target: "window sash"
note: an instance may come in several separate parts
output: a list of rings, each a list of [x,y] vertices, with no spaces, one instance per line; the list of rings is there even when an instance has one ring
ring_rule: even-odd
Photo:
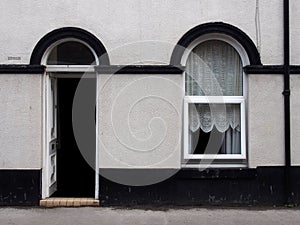
[[[95,72],[95,66],[93,65],[46,65],[46,72],[80,72],[84,72],[82,73],[89,72]]]
[[[184,159],[246,159],[246,131],[245,127],[246,123],[245,118],[245,100],[243,96],[185,96],[184,101],[184,153],[183,155]],[[211,104],[215,103],[232,104],[240,104],[241,122],[241,154],[191,154],[189,151],[189,108],[189,104],[193,104],[195,103],[206,103]]]

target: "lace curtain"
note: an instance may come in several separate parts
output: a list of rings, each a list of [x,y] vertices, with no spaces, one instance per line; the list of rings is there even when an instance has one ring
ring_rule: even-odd
[[[213,41],[206,41],[196,47],[189,56],[186,67],[186,95],[191,96],[242,96],[243,92],[242,86],[242,65],[240,57],[234,48],[225,42],[215,40]],[[240,131],[240,106],[237,104],[202,104],[191,104],[189,111],[190,131],[195,132],[200,128],[205,132],[209,132],[213,129],[214,125],[219,132],[224,132],[231,128],[234,130]]]

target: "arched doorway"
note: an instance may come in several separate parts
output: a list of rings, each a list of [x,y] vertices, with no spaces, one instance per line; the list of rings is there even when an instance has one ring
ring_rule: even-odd
[[[96,100],[96,78],[95,73],[91,73],[89,78],[83,78],[84,70],[89,68],[93,69],[94,65],[98,65],[98,60],[94,51],[85,43],[76,39],[64,39],[52,44],[46,52],[42,59],[43,64],[46,65],[46,72],[45,76],[47,97],[46,110],[47,123],[46,138],[49,145],[48,153],[46,159],[48,163],[48,184],[49,190],[46,197],[54,196],[57,197],[95,197],[95,178],[96,150],[95,144],[92,144],[90,148],[85,153],[78,147],[74,133],[72,117],[73,103],[74,98],[79,82],[84,82],[88,87],[87,98]],[[90,142],[96,143],[95,134],[96,128],[89,134]],[[93,161],[87,162],[82,154],[88,154]]]
[[[72,27],[64,27],[52,31],[40,39],[33,50],[30,60],[30,65],[44,65],[46,69],[43,78],[43,141],[42,200],[51,196],[68,197],[90,197],[99,198],[99,177],[97,169],[93,169],[98,167],[98,162],[96,144],[96,129],[92,129],[93,131],[89,138],[91,144],[88,153],[90,158],[89,162],[93,168],[85,162],[80,151],[79,151],[72,127],[72,105],[75,92],[79,84],[83,83],[88,86],[88,96],[90,100],[95,102],[96,96],[96,77],[95,66],[100,65],[109,65],[109,59],[104,46],[94,35],[80,28]],[[82,79],[83,74],[89,71],[88,79]]]

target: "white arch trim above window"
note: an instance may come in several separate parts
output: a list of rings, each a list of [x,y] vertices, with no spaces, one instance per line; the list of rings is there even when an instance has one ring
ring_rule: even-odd
[[[94,66],[99,64],[99,60],[96,53],[93,48],[91,48],[88,44],[81,40],[74,38],[66,38],[57,41],[50,45],[45,52],[42,58],[41,63],[41,64],[46,66],[46,72],[95,72]],[[47,65],[47,61],[50,55],[54,48],[61,44],[68,42],[76,42],[80,43],[84,45],[90,50],[94,57],[95,61],[95,65]]]
[[[249,65],[250,63],[247,53],[241,44],[233,38],[229,36],[224,34],[214,33],[209,33],[211,34],[206,34],[194,40],[185,50],[181,60],[181,65],[183,65],[185,66],[187,62],[187,60],[191,52],[195,47],[204,42],[207,41],[217,40],[225,42],[232,46],[238,53],[241,58],[241,59],[243,66]]]

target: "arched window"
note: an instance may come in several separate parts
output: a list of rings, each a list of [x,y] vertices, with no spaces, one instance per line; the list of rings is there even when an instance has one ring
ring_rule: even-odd
[[[73,39],[64,39],[59,41],[52,44],[47,50],[44,54],[42,59],[42,63],[48,66],[59,65],[83,65],[88,66],[93,65],[97,65],[98,61],[97,56],[93,49],[85,43],[79,40]]]
[[[59,44],[55,45],[48,56],[47,61],[47,65],[90,65],[95,64],[95,57],[89,47],[82,43],[78,41],[66,41]]]
[[[245,101],[246,99],[245,82],[243,70],[243,65],[248,63],[247,56],[242,47],[231,38],[224,35],[206,35],[196,40],[190,45],[183,58],[186,67],[185,80],[185,105],[184,142],[184,159],[246,159],[245,120]]]

